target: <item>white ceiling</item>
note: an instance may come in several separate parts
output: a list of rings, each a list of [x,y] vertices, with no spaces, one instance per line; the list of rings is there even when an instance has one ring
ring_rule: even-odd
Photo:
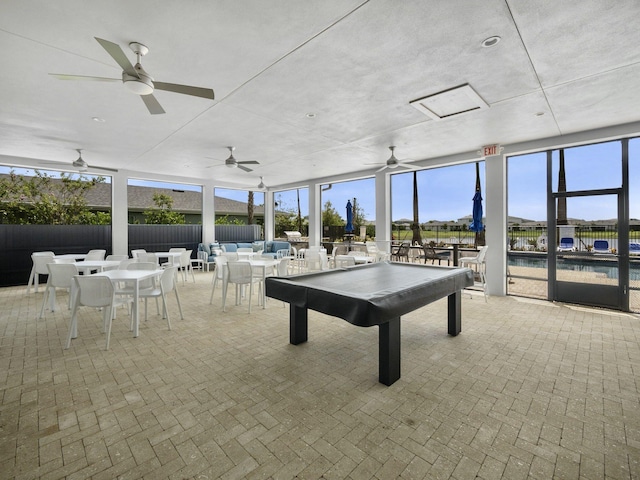
[[[475,150],[492,143],[510,144],[632,122],[640,120],[640,31],[636,24],[640,14],[639,0],[601,1],[443,0],[276,0],[159,2],[112,0],[108,2],[22,0],[2,3],[0,17],[0,163],[39,165],[31,159],[72,163],[80,147],[88,164],[179,177],[209,178],[222,185],[245,187],[257,185],[260,175],[268,185],[302,183],[309,179],[374,170],[389,157],[388,145],[397,145],[396,156],[401,160],[421,160]],[[142,101],[118,83],[62,81],[48,73],[119,77],[122,70],[93,37],[119,43],[133,64],[135,57],[126,45],[135,40],[151,49],[142,62],[146,70],[159,81],[214,88],[215,101],[162,91],[154,92],[167,114],[151,116]],[[469,84],[491,108],[434,121],[409,105],[410,101],[464,84]],[[252,173],[220,166],[228,155],[227,145],[235,145],[237,161],[259,160]],[[481,47],[481,41],[496,34],[502,40],[492,48]]]

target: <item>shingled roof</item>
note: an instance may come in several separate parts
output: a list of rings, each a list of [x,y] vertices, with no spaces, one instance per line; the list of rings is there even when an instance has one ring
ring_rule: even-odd
[[[180,213],[191,214],[199,214],[202,210],[202,193],[197,191],[171,189],[129,185],[127,189],[128,201],[128,210],[133,211],[143,211],[155,207],[153,197],[156,193],[168,195],[173,199],[173,210]],[[100,183],[85,193],[88,207],[96,209],[111,209],[111,183]],[[219,215],[247,215],[247,203],[221,197],[215,195],[215,212]],[[254,214],[260,216],[264,216],[264,205],[255,205]],[[56,183],[59,179],[51,179]]]

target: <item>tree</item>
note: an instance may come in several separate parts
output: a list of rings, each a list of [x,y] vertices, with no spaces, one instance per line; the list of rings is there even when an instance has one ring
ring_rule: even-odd
[[[249,225],[253,224],[254,218],[254,192],[252,191],[248,191],[247,213],[247,224]]]
[[[416,245],[422,245],[421,232],[419,222],[418,192],[417,177],[417,173],[414,169],[413,174],[413,221],[411,225],[412,233],[412,244]]]
[[[323,226],[336,226],[343,225],[346,223],[343,219],[333,206],[331,202],[327,201],[324,205],[322,213],[322,222]]]
[[[567,191],[566,178],[565,166],[564,149],[559,149],[559,166],[558,189],[558,193],[564,193]],[[557,225],[568,225],[567,214],[567,208],[566,197],[562,196],[558,197],[557,204]]]
[[[153,201],[157,208],[153,209],[145,210],[143,214],[146,224],[185,224],[185,216],[179,213],[172,211],[173,202],[173,198],[169,195],[158,193],[153,194]]]
[[[0,222],[6,224],[34,224],[57,225],[84,224],[111,224],[111,216],[109,212],[93,212],[87,207],[87,203],[84,193],[97,185],[105,181],[104,177],[94,177],[90,179],[82,175],[77,176],[69,173],[61,173],[59,180],[35,169],[35,176],[28,176],[18,175],[12,170],[7,177],[0,178]]]

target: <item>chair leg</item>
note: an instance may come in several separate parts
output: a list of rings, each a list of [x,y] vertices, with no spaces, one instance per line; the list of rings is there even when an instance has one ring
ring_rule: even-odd
[[[177,289],[174,288],[175,293],[180,314],[181,320],[184,320],[183,313],[181,307],[181,305]]]
[[[108,350],[110,345],[110,336],[112,323],[113,311],[114,309],[113,304],[111,306],[105,307],[103,312],[105,325],[106,329],[106,337],[105,350]]]
[[[65,346],[65,349],[70,349],[71,339],[77,337],[77,307],[78,309],[77,301],[75,301],[74,304],[69,324],[69,329],[67,339]]]
[[[34,284],[35,269],[35,265],[34,265],[31,270],[27,286],[26,294],[29,294],[31,286]]]
[[[208,303],[212,304],[213,303],[213,299],[216,286],[218,280],[217,276],[214,271],[214,277],[212,283],[213,283],[210,298],[210,302]]]
[[[47,301],[50,296],[49,282],[47,282],[43,296],[43,300],[39,316],[37,318],[42,319],[44,314],[45,306]]]

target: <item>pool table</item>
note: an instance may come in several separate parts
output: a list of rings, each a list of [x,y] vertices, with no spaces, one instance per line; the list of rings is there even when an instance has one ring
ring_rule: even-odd
[[[341,318],[354,325],[364,327],[379,326],[379,381],[387,386],[391,385],[400,378],[400,316],[442,298],[448,296],[448,334],[454,336],[461,332],[461,290],[474,284],[472,269],[434,266],[396,262],[382,262],[372,264],[283,277],[270,277],[266,279],[266,295],[290,304],[290,343],[296,345],[307,341],[308,321],[308,309]]]

